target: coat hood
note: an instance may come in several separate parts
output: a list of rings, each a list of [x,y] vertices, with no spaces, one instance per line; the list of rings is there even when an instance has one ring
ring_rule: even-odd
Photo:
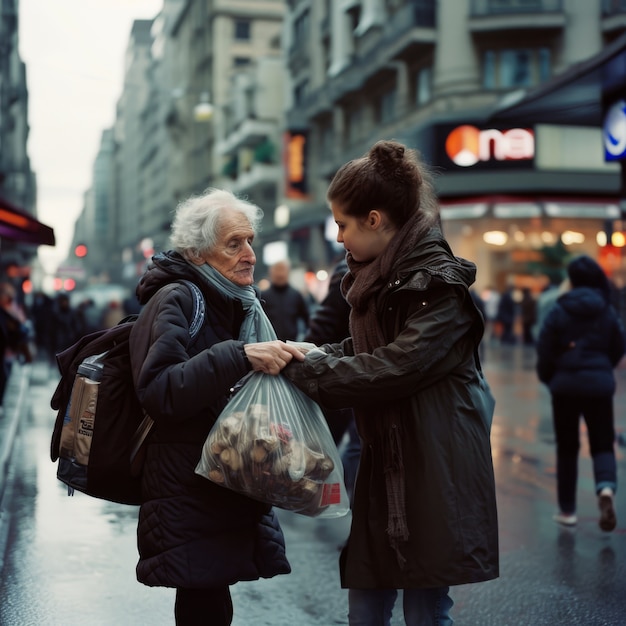
[[[607,301],[601,289],[583,286],[575,288],[559,297],[557,301],[560,306],[573,317],[586,319],[597,317],[608,305]]]
[[[193,266],[184,259],[178,252],[172,251],[158,253],[152,257],[150,264],[141,278],[136,288],[136,294],[140,303],[145,304],[159,288],[168,283],[181,279],[193,280],[197,281],[199,274],[194,270]]]
[[[396,271],[398,280],[402,282],[410,275],[414,274],[417,281],[430,281],[434,276],[438,276],[449,283],[465,285],[468,289],[476,280],[476,265],[470,261],[454,255],[449,245],[438,228],[433,228],[419,243],[417,247],[403,259],[399,261]]]
[[[572,260],[567,267],[568,276],[572,287],[589,287],[599,289],[608,297],[610,293],[610,288],[608,279],[602,268],[595,260],[588,256],[582,255]]]

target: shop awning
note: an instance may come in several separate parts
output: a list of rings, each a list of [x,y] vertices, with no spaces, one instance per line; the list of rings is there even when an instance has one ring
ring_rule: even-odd
[[[596,55],[571,67],[542,85],[526,91],[515,92],[504,97],[489,117],[491,122],[513,122],[517,124],[550,123],[569,125],[602,126],[603,108],[602,97],[604,93],[626,88],[626,34],[623,34]]]
[[[46,245],[55,246],[55,241],[54,232],[52,228],[40,222],[31,214],[0,197],[0,240],[5,239],[38,245]]]
[[[619,199],[615,197],[547,196],[549,195],[489,195],[450,199],[444,199],[440,202],[442,220],[468,220],[489,217],[504,219],[538,218],[542,217],[553,218],[616,220],[621,218]]]

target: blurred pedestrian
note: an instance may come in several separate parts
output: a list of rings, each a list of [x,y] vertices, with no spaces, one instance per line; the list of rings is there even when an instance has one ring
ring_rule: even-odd
[[[338,343],[349,336],[349,319],[350,307],[341,291],[341,282],[348,269],[346,258],[342,257],[333,270],[329,283],[328,292],[311,318],[304,340],[319,345],[327,343]],[[341,451],[341,458],[344,471],[344,481],[349,498],[352,503],[361,445],[354,419],[352,408],[332,409],[322,407],[323,412],[334,440],[339,447],[347,433],[347,440]]]
[[[251,370],[277,375],[292,358],[304,358],[296,348],[276,339],[253,286],[256,258],[252,244],[262,214],[260,209],[226,191],[212,189],[179,205],[172,226],[171,241],[175,250],[156,254],[136,290],[144,309],[132,332],[130,345],[134,379],[138,397],[155,424],[147,446],[137,537],[139,553],[137,577],[144,585],[176,588],[175,615],[176,625],[193,626],[197,625],[228,626],[234,615],[229,586],[239,582],[290,573],[282,531],[272,507],[218,485],[194,473],[209,431],[225,406],[233,386]],[[181,279],[191,280],[202,293],[207,307],[197,339],[189,341],[189,320],[194,310],[191,290],[184,285],[165,291],[161,289]]]
[[[481,298],[484,304],[485,326],[485,338],[490,341],[499,336],[499,331],[497,328],[497,315],[500,298],[500,294],[493,286],[488,286],[481,292]]]
[[[0,287],[0,408],[3,409],[3,402],[7,384],[10,376],[14,360],[22,358],[29,363],[32,359],[32,355],[28,345],[29,338],[24,313],[16,306],[16,290],[10,282],[1,282]]]
[[[577,522],[577,508],[576,501],[581,415],[586,423],[594,474],[595,490],[600,511],[599,526],[604,531],[612,531],[617,523],[613,499],[617,488],[613,399],[616,387],[614,369],[626,351],[626,341],[623,328],[610,301],[609,282],[601,267],[590,257],[583,255],[572,260],[567,267],[571,289],[559,297],[543,323],[537,345],[537,370],[539,379],[548,386],[551,394],[556,447],[558,513],[554,517],[555,521],[566,526],[574,526]]]
[[[430,177],[415,153],[396,141],[379,141],[365,155],[342,166],[332,180],[327,195],[338,230],[337,240],[346,247],[349,272],[342,281],[342,291],[350,306],[350,339],[308,352],[304,361],[286,366],[284,374],[320,404],[332,408],[353,407],[362,447],[353,503],[351,531],[340,561],[342,586],[349,588],[349,624],[378,625],[389,624],[398,589],[402,589],[405,623],[451,625],[449,586],[490,580],[498,576],[498,535],[495,490],[489,431],[493,402],[481,372],[478,348],[485,324],[468,291],[477,273],[474,264],[454,256],[441,231],[439,209]]]
[[[517,313],[517,307],[513,295],[513,287],[509,285],[501,295],[499,299],[496,320],[500,330],[500,342],[503,344],[511,345],[516,343],[515,324]]]
[[[524,345],[534,345],[534,338],[532,332],[534,326],[536,322],[537,310],[537,304],[530,288],[524,287],[522,290],[522,298],[520,304],[520,312],[522,327],[522,341]]]
[[[93,298],[88,297],[79,304],[77,309],[77,313],[81,321],[82,331],[81,329],[81,334],[88,334],[94,332],[103,328],[102,323],[102,313],[98,308]]]
[[[311,342],[320,345],[324,343],[336,343],[350,336],[349,325],[350,306],[341,292],[341,282],[348,270],[347,262],[344,255],[335,265],[331,275],[326,295],[309,321],[307,330],[304,337],[304,341]]]
[[[72,305],[68,293],[59,293],[55,300],[52,312],[51,328],[53,353],[57,354],[73,344],[82,336],[82,326],[80,318],[77,312]]]
[[[570,283],[567,277],[559,284],[550,284],[540,293],[537,300],[536,315],[536,319],[532,331],[534,341],[536,342],[538,338],[545,319],[559,297],[564,293],[570,289]]]
[[[269,276],[270,286],[261,292],[261,299],[266,313],[276,332],[278,339],[285,341],[289,340],[294,341],[300,338],[309,321],[309,308],[302,293],[292,286],[289,281],[290,275],[290,264],[288,260],[281,260],[271,266],[269,270]]]
[[[30,316],[33,322],[37,358],[46,360],[49,363],[55,365],[53,340],[52,329],[52,320],[54,305],[53,299],[42,291],[35,291],[30,311]]]
[[[142,308],[142,307],[135,295],[133,295],[125,298],[122,303],[122,306],[126,316],[130,315],[139,314]]]
[[[105,307],[102,314],[101,323],[102,328],[110,328],[116,325],[126,317],[127,315],[120,302],[116,300],[111,300]]]

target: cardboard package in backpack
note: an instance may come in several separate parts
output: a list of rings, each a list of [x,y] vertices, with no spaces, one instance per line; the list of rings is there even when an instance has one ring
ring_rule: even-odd
[[[141,473],[146,442],[154,422],[141,406],[135,391],[129,349],[129,339],[139,316],[152,315],[156,309],[156,304],[162,295],[184,283],[193,295],[193,307],[189,329],[190,342],[195,340],[204,322],[205,312],[204,298],[199,288],[191,281],[179,281],[165,286],[150,300],[139,315],[128,316],[115,326],[86,335],[56,356],[61,378],[51,400],[51,406],[57,413],[51,441],[51,458],[54,463],[58,460],[57,478],[68,486],[68,495],[77,490],[94,497],[125,504],[137,505],[141,503]],[[141,326],[150,327],[149,323]]]

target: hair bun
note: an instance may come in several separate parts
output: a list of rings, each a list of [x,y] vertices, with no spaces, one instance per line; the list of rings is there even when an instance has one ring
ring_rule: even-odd
[[[396,171],[401,165],[403,161],[405,153],[405,147],[400,143],[393,141],[379,141],[371,148],[368,155],[377,170],[381,173],[385,174],[390,174]]]

